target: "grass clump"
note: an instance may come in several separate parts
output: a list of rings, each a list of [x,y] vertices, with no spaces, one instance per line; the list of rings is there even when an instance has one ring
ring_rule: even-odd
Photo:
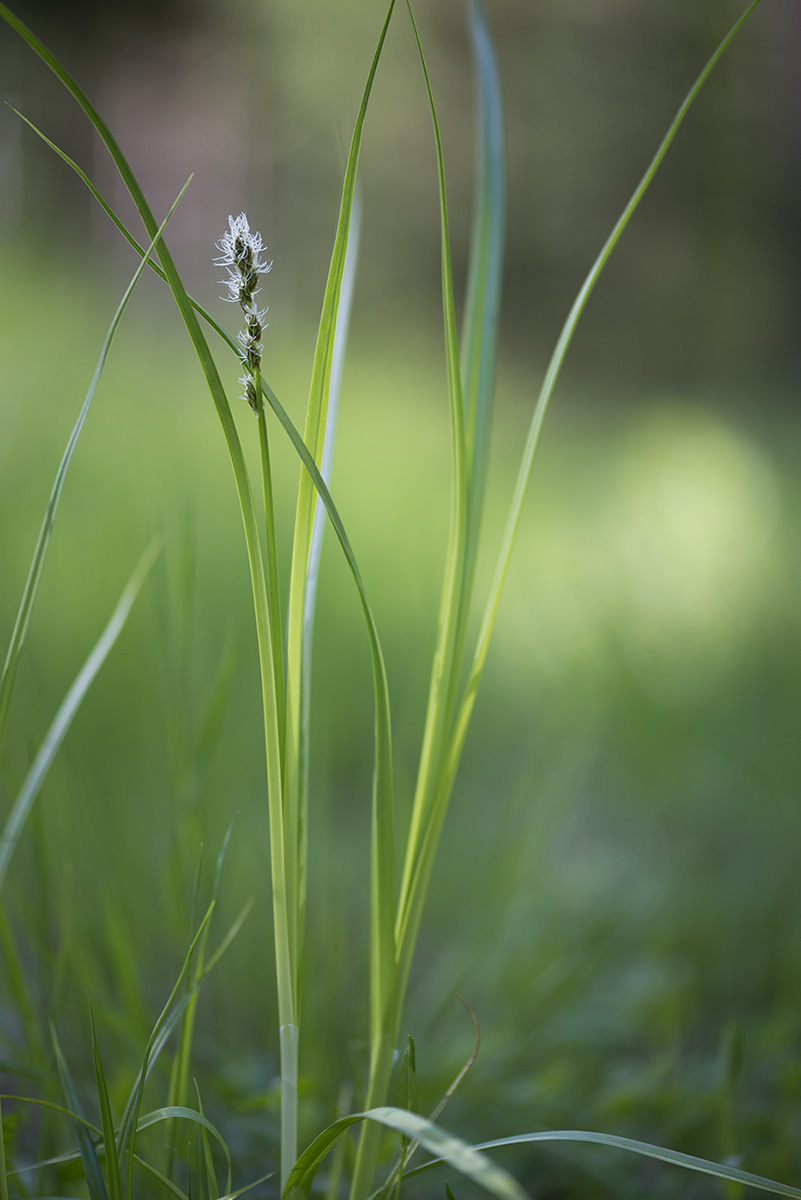
[[[262,359],[265,310],[257,299],[259,277],[269,271],[261,235],[252,231],[246,213],[229,216],[216,263],[228,269],[227,298],[241,307],[245,327],[234,340],[188,292],[137,179],[104,119],[73,78],[33,33],[0,3],[0,15],[56,76],[83,110],[111,157],[146,230],[143,247],[82,170],[51,142],[142,259],[109,332],[92,386],[59,471],[0,685],[0,750],[29,619],[67,468],[116,328],[135,284],[147,264],[165,282],[174,298],[214,404],[229,454],[245,539],[255,622],[266,772],[279,1064],[279,1093],[267,1101],[280,1123],[278,1162],[264,1163],[263,1175],[289,1199],[310,1195],[319,1166],[334,1152],[328,1194],[337,1195],[337,1179],[347,1170],[352,1200],[398,1194],[405,1181],[442,1161],[496,1196],[524,1197],[520,1183],[483,1153],[488,1149],[553,1141],[600,1143],[727,1181],[796,1197],[801,1191],[745,1171],[739,1164],[717,1162],[612,1134],[567,1130],[538,1132],[472,1145],[438,1126],[439,1104],[430,1118],[421,1115],[414,1043],[400,1062],[394,1106],[388,1105],[404,1006],[441,838],[489,649],[546,412],[575,330],[590,294],[708,76],[760,0],[755,0],[722,41],[694,83],[580,290],[557,343],[534,408],[488,590],[476,605],[477,571],[486,498],[503,254],[505,185],[503,110],[498,72],[480,1],[468,5],[478,96],[476,195],[463,329],[458,330],[442,140],[424,53],[411,7],[407,6],[433,125],[441,236],[442,303],[451,445],[451,497],[439,610],[418,767],[404,834],[396,810],[389,680],[379,630],[350,539],[330,489],[331,458],[357,244],[357,172],[372,89],[396,5],[391,1],[379,34],[347,154],[340,209],[314,354],[303,432],[299,432],[267,379]],[[315,820],[311,794],[312,714],[312,651],[323,518],[331,525],[354,585],[368,643],[373,689],[374,768],[370,809],[366,1063],[354,1106],[300,1149],[298,1117],[304,1082],[300,1070],[303,993],[313,982],[305,947],[310,832]],[[245,920],[240,913],[214,954],[206,954],[209,925],[220,887],[221,858],[204,917],[199,873],[195,891],[193,930],[178,979],[148,1037],[139,1069],[120,1106],[104,1074],[98,1022],[90,1000],[89,1022],[99,1125],[89,1122],[54,1028],[47,1046],[25,997],[25,967],[5,921],[3,942],[32,1064],[61,1089],[62,1100],[3,1096],[5,1102],[46,1106],[72,1121],[78,1153],[35,1153],[25,1168],[62,1173],[80,1161],[83,1186],[94,1200],[131,1196],[138,1187],[179,1197],[232,1195],[231,1152],[190,1085],[199,987]],[[107,632],[77,682],[32,768],[34,785],[24,785],[0,843],[0,887],[42,780],[71,719],[113,640]],[[257,424],[245,433],[258,444],[261,496],[257,501],[246,448],[208,338],[209,330],[241,364],[240,385]],[[277,437],[279,453],[289,452],[300,462],[287,580],[282,573],[273,468]],[[144,1112],[146,1087],[158,1062],[172,1053],[166,1104]],[[0,1198],[16,1194],[18,1176],[0,1156]],[[140,1133],[163,1125],[166,1145],[140,1150]],[[116,637],[134,598],[130,587],[112,625]],[[223,1147],[226,1182],[217,1171],[213,1141]],[[190,1122],[195,1140],[182,1156],[183,1122]],[[358,1127],[356,1150],[349,1158],[344,1134]],[[386,1155],[385,1129],[396,1135],[397,1155]],[[410,1164],[420,1146],[432,1157],[423,1167]],[[732,1144],[730,1105],[725,1138]],[[137,569],[134,592],[146,569]]]

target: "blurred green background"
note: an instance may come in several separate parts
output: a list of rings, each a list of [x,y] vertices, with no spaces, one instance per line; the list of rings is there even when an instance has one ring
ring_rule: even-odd
[[[601,1128],[709,1156],[741,1155],[747,1168],[797,1180],[801,1034],[798,902],[799,490],[798,8],[787,0],[764,0],[697,104],[587,309],[548,422],[432,891],[404,1028],[416,1037],[423,1109],[432,1106],[472,1048],[472,1027],[453,993],[464,995],[482,1023],[482,1054],[446,1115],[446,1125],[477,1139],[546,1127]],[[28,640],[0,784],[0,813],[6,812],[55,709],[154,531],[166,547],[123,636],[75,722],[20,845],[3,896],[42,1024],[51,1012],[77,1071],[89,1069],[84,974],[90,977],[117,1091],[122,1092],[182,958],[201,843],[207,887],[226,827],[237,816],[224,871],[217,936],[253,894],[255,910],[203,993],[196,1071],[208,1110],[225,1129],[244,1176],[271,1154],[277,1093],[260,706],[243,538],[224,446],[196,364],[158,280],[144,279],[122,326],[73,465]],[[245,209],[270,246],[265,372],[283,402],[301,422],[316,320],[334,230],[343,152],[382,15],[380,4],[171,3],[62,8],[39,1],[16,6],[95,97],[161,215],[192,169],[197,175],[171,226],[171,243],[195,295],[233,329],[210,259],[229,212]],[[737,4],[615,0],[500,0],[487,6],[506,92],[509,133],[509,235],[484,584],[487,580],[542,367],[577,287],[695,75],[739,10]],[[430,129],[408,21],[399,9],[379,73],[362,156],[364,228],[333,487],[383,633],[393,694],[399,832],[413,785],[447,521],[449,438],[440,328],[436,191]],[[70,173],[5,109],[0,115],[0,627],[9,634],[50,483],[133,259]],[[372,745],[370,663],[353,587],[333,542],[326,547],[317,628],[308,961],[303,1034],[306,1136],[331,1119],[342,1080],[362,1078],[368,833]],[[458,280],[464,276],[472,165],[472,80],[462,4],[447,0],[418,13],[444,132]],[[708,1195],[713,1185],[586,1148],[505,1158],[540,1195]],[[100,150],[35,58],[3,31],[0,58],[6,96],[83,164],[126,214]],[[5,976],[0,972],[0,1065],[21,1089],[30,1056]],[[297,466],[276,429],[279,511],[287,550]],[[251,413],[239,405],[240,429],[253,442]]]

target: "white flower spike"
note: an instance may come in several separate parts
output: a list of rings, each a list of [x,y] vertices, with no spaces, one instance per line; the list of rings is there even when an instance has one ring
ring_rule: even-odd
[[[254,299],[260,290],[257,286],[258,276],[271,270],[273,264],[260,256],[266,249],[260,233],[251,231],[246,215],[243,211],[236,217],[228,216],[229,229],[216,244],[221,253],[214,261],[216,265],[228,267],[228,278],[220,282],[229,289],[229,296],[220,298],[239,304],[245,317],[245,329],[238,334],[242,362],[250,373],[240,378],[243,389],[243,399],[247,399],[253,411],[258,414],[261,401],[255,381],[260,369],[263,346],[260,341],[267,309],[259,309]]]

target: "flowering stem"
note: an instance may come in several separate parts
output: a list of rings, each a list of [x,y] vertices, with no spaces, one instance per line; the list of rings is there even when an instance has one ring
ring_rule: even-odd
[[[277,551],[276,527],[269,445],[265,409],[260,387],[259,372],[255,373],[254,384],[256,394],[259,398],[258,422],[266,539],[266,566],[270,627],[270,637],[277,696],[279,736],[283,759],[285,747],[286,710],[284,672],[283,631]]]
[[[222,283],[229,290],[225,299],[240,306],[245,326],[238,334],[238,352],[245,371],[240,378],[243,394],[258,419],[264,510],[267,562],[264,600],[266,609],[262,624],[269,664],[268,674],[272,687],[268,705],[265,692],[265,717],[270,707],[272,737],[267,740],[268,802],[281,1066],[281,1179],[282,1189],[297,1158],[298,984],[297,923],[297,879],[296,830],[285,818],[285,773],[287,764],[285,672],[283,662],[283,640],[271,466],[261,381],[262,334],[267,310],[258,308],[258,276],[270,271],[272,264],[261,256],[265,248],[260,234],[251,230],[245,212],[228,218],[228,229],[216,245],[221,254],[214,263],[227,268],[228,276]]]

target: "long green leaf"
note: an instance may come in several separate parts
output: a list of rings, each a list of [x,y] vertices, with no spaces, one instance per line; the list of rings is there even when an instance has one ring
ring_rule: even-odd
[[[93,1007],[89,996],[89,1006],[93,1059],[103,1135],[103,1144],[105,1150],[110,1200],[122,1200],[122,1189],[113,1118],[107,1086],[102,1066]]]
[[[0,682],[0,758],[3,750],[9,715],[22,649],[35,602],[51,536],[66,478],[75,450],[119,324],[136,285],[166,227],[191,180],[190,176],[161,224],[156,231],[147,250],[141,251],[142,257],[125,291],[106,334],[90,385],[62,456],[52,487],[8,649]]]
[[[476,78],[476,175],[473,222],[461,354],[462,379],[465,411],[466,463],[468,487],[463,575],[458,592],[458,610],[455,618],[454,653],[447,721],[451,721],[463,658],[474,583],[485,496],[490,447],[504,249],[506,185],[505,129],[500,78],[481,0],[469,0],[469,23]]]
[[[209,1198],[218,1197],[220,1193],[211,1147],[206,1129],[201,1126],[201,1134],[206,1177],[206,1191]],[[199,1112],[204,1115],[200,1091],[195,1079],[195,1085]],[[230,1191],[231,1182],[230,1175],[230,1159],[228,1181],[225,1191]]]
[[[85,696],[123,628],[139,591],[160,548],[155,541],[144,553],[125,588],[110,620],[70,688],[45,737],[9,815],[0,838],[0,891],[3,884],[10,861],[29,813],[48,771]]]
[[[158,250],[162,268],[188,332],[210,390],[222,428],[232,466],[243,521],[253,597],[263,701],[269,811],[271,866],[279,1019],[283,1031],[298,1029],[290,951],[290,916],[287,905],[280,721],[269,603],[258,524],[252,489],[239,436],[214,359],[202,332],[194,308],[164,241]],[[0,1],[0,16],[22,37],[74,97],[101,138],[133,200],[149,236],[155,233],[156,223],[139,184],[112,133],[82,89],[44,44]],[[294,1158],[296,1116],[290,1104],[282,1115],[285,1170]]]
[[[447,737],[459,670],[457,638],[465,577],[469,491],[469,476],[454,296],[443,150],[435,104],[422,46],[410,4],[407,0],[427,95],[435,139],[436,163],[439,186],[442,294],[453,464],[450,523],[436,639],[418,776],[407,843],[399,906],[399,926],[395,933],[397,941],[403,913],[408,903],[408,893],[414,866],[429,818],[444,742]]]
[[[505,230],[506,181],[505,127],[501,83],[482,0],[469,0],[469,26],[475,67],[477,142],[476,180],[461,358],[470,490],[468,519],[467,580],[471,578],[475,565],[488,462],[500,312]]]
[[[73,1118],[72,1123],[83,1165],[91,1200],[109,1200],[106,1187],[93,1141],[85,1124]],[[55,1029],[51,1024],[51,1033],[58,1072],[67,1104],[72,1113],[81,1116],[81,1109],[70,1073],[59,1044]]]
[[[504,1200],[526,1200],[527,1194],[510,1174],[490,1160],[486,1160],[469,1144],[423,1117],[409,1111],[387,1106],[381,1106],[365,1112],[351,1115],[336,1122],[318,1136],[302,1154],[291,1174],[283,1193],[283,1200],[304,1200],[308,1197],[317,1168],[342,1134],[354,1124],[366,1120],[396,1131],[406,1137],[417,1141],[481,1187]]]
[[[801,1189],[758,1175],[737,1168],[621,1136],[586,1131],[558,1130],[518,1135],[477,1144],[472,1148],[480,1152],[505,1146],[562,1141],[596,1144],[637,1154],[651,1159],[791,1198],[795,1200],[801,1200]],[[411,1177],[426,1171],[438,1163],[447,1160],[442,1156],[406,1173],[405,1177]]]
[[[684,100],[652,160],[592,267],[571,309],[552,356],[533,415],[514,491],[509,515],[467,679],[457,711],[447,752],[438,779],[438,792],[431,809],[434,818],[428,822],[413,878],[406,892],[410,901],[402,917],[404,923],[399,940],[399,979],[401,988],[409,971],[424,901],[450,793],[456,776],[505,581],[520,515],[546,411],[567,350],[587,301],[608,259],[653,179],[693,102],[725,50],[761,0],[754,0],[714,52]]]
[[[299,810],[298,933],[298,959],[302,964],[307,883],[309,780],[311,735],[311,698],[313,638],[320,565],[326,520],[325,506],[321,503],[316,505],[310,545],[304,604],[301,671],[301,693],[298,766]],[[332,472],[341,387],[358,259],[361,223],[360,193],[356,190],[343,270],[341,293],[336,321],[323,452],[319,468],[321,478],[329,485]]]
[[[136,1130],[140,1131],[163,1122],[170,1122],[181,1119],[189,1121],[200,1127],[204,1134],[210,1134],[222,1149],[226,1162],[226,1192],[230,1191],[231,1187],[232,1165],[229,1149],[222,1135],[213,1123],[203,1113],[182,1105],[171,1105],[154,1110],[138,1119]]]
[[[477,640],[474,656],[461,704],[450,749],[451,769],[459,756],[474,702],[499,604],[524,499],[545,416],[568,349],[585,306],[609,258],[654,178],[689,110],[726,49],[762,0],[753,1],[719,44],[685,97],[650,163],[591,268],[569,312],[548,366],[529,429],[502,544]]]

